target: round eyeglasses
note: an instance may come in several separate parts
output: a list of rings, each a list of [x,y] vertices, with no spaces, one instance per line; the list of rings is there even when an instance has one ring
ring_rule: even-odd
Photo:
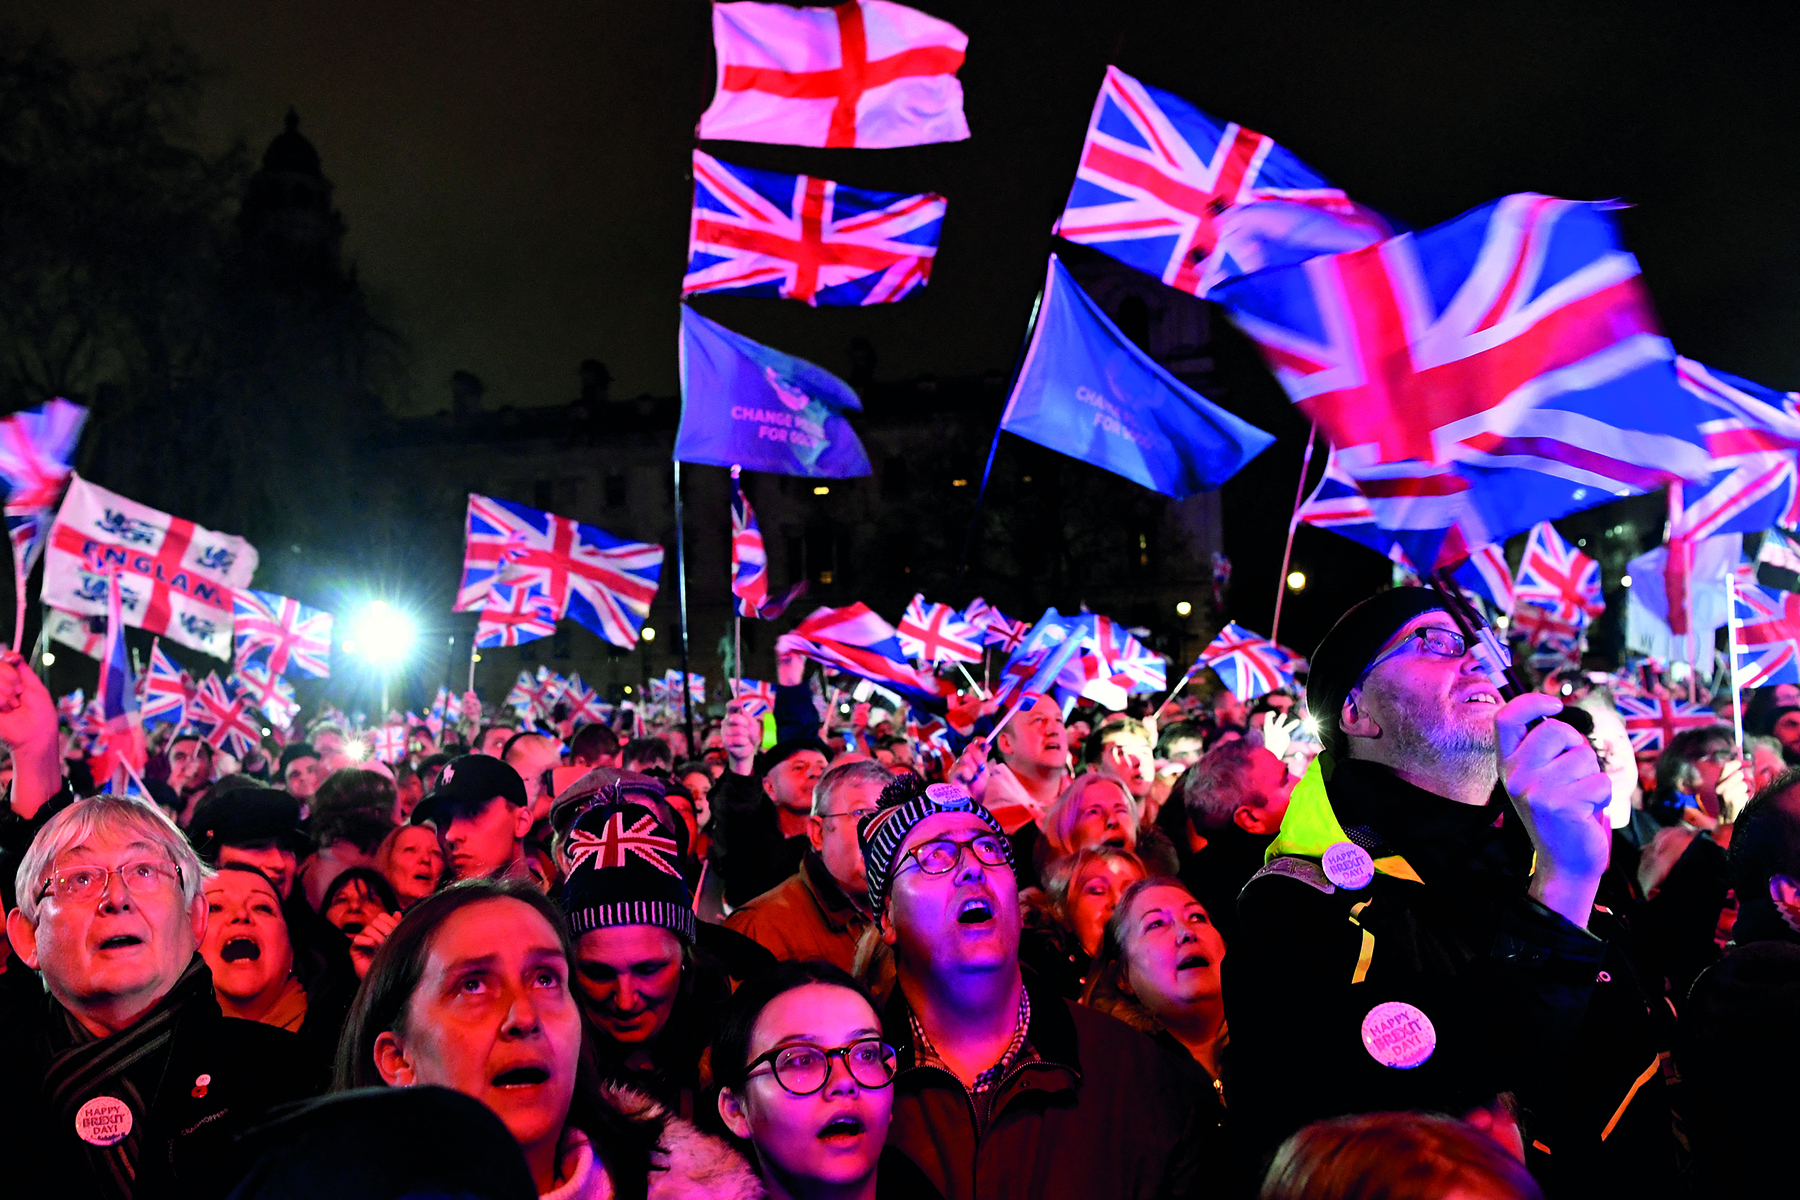
[[[111,868],[95,865],[75,866],[51,875],[43,881],[38,899],[54,894],[59,901],[73,903],[96,901],[105,893],[109,878],[116,873],[126,892],[137,897],[158,896],[182,885],[182,870],[174,863],[162,860],[139,860]]]
[[[889,1086],[897,1072],[897,1054],[894,1048],[877,1039],[869,1037],[842,1047],[826,1048],[803,1044],[780,1047],[756,1058],[748,1064],[746,1074],[752,1073],[764,1063],[770,1064],[776,1083],[795,1097],[816,1094],[825,1087],[829,1079],[831,1058],[841,1058],[852,1081],[864,1087],[879,1088]]]
[[[907,852],[907,856],[913,859],[923,873],[930,875],[942,875],[953,871],[961,861],[963,848],[969,848],[977,861],[983,865],[996,867],[1009,865],[1008,848],[1002,838],[994,835],[982,835],[965,841],[958,841],[946,839],[927,841]]]

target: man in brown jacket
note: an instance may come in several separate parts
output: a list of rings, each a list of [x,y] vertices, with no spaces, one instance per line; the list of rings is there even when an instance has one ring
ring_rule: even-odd
[[[784,961],[824,960],[851,971],[860,939],[872,921],[866,905],[867,881],[855,827],[862,816],[875,811],[882,789],[894,780],[893,774],[878,762],[860,758],[833,766],[816,783],[807,826],[809,845],[799,869],[785,881],[736,909],[725,922],[727,928],[750,937]]]

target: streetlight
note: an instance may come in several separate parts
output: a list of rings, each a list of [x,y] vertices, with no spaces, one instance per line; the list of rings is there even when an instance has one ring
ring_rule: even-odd
[[[1192,606],[1189,601],[1181,600],[1175,606],[1175,610],[1179,616],[1186,617],[1190,615],[1192,611]]]
[[[46,650],[41,654],[41,661],[46,667],[54,664],[56,660],[55,654],[52,651]]]
[[[388,687],[392,671],[407,659],[417,636],[412,619],[405,613],[381,599],[374,599],[352,616],[348,626],[351,636],[344,638],[343,647],[347,653],[358,654],[381,674],[381,721],[385,723],[389,705]]]
[[[1286,578],[1287,587],[1291,590],[1298,591],[1303,590],[1307,584],[1307,578],[1303,572],[1296,570],[1289,573]]]

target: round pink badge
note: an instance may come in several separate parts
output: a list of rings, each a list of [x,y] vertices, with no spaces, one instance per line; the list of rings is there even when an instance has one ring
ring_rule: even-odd
[[[82,1140],[92,1145],[105,1147],[117,1144],[128,1136],[133,1126],[133,1114],[124,1100],[108,1096],[98,1096],[86,1102],[78,1111],[75,1122],[76,1132]]]
[[[1397,1069],[1410,1069],[1420,1066],[1432,1056],[1437,1044],[1437,1035],[1432,1022],[1421,1009],[1405,1002],[1391,1001],[1374,1006],[1364,1017],[1361,1027],[1361,1037],[1366,1049],[1382,1065]]]
[[[1372,883],[1375,871],[1372,857],[1366,850],[1352,842],[1344,841],[1328,846],[1321,858],[1321,866],[1328,880],[1335,885],[1349,891],[1361,891]]]

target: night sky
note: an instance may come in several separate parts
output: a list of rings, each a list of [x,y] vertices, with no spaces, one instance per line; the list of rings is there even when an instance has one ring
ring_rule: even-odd
[[[1361,201],[1422,227],[1514,190],[1631,202],[1624,224],[1668,332],[1683,353],[1775,386],[1800,387],[1796,350],[1800,135],[1790,64],[1800,12],[1748,7],[1633,3],[1461,5],[924,2],[917,6],[958,23],[972,38],[963,76],[972,141],[904,150],[835,151],[711,142],[710,152],[747,165],[812,172],[869,188],[945,193],[950,206],[931,286],[898,306],[831,311],[766,300],[709,300],[700,307],[744,333],[844,372],[851,336],[873,341],[882,377],[975,374],[1011,366],[1105,63],[1274,137]],[[692,130],[713,86],[708,6],[699,2],[384,3],[183,0],[173,28],[221,73],[208,93],[198,136],[215,146],[241,135],[259,155],[291,104],[320,151],[350,231],[349,250],[374,301],[412,346],[413,393],[390,401],[402,413],[447,407],[449,372],[467,367],[486,381],[490,405],[558,403],[574,398],[578,360],[598,357],[612,368],[615,394],[674,392],[676,301],[685,254]],[[1226,498],[1228,544],[1242,571],[1266,572],[1270,593],[1303,430],[1253,360],[1225,349],[1224,402],[1283,438]],[[77,52],[118,48],[156,7],[103,0],[10,0],[11,20],[56,31]],[[1301,557],[1338,559],[1305,533]],[[1299,619],[1312,626],[1328,616],[1308,598]]]

